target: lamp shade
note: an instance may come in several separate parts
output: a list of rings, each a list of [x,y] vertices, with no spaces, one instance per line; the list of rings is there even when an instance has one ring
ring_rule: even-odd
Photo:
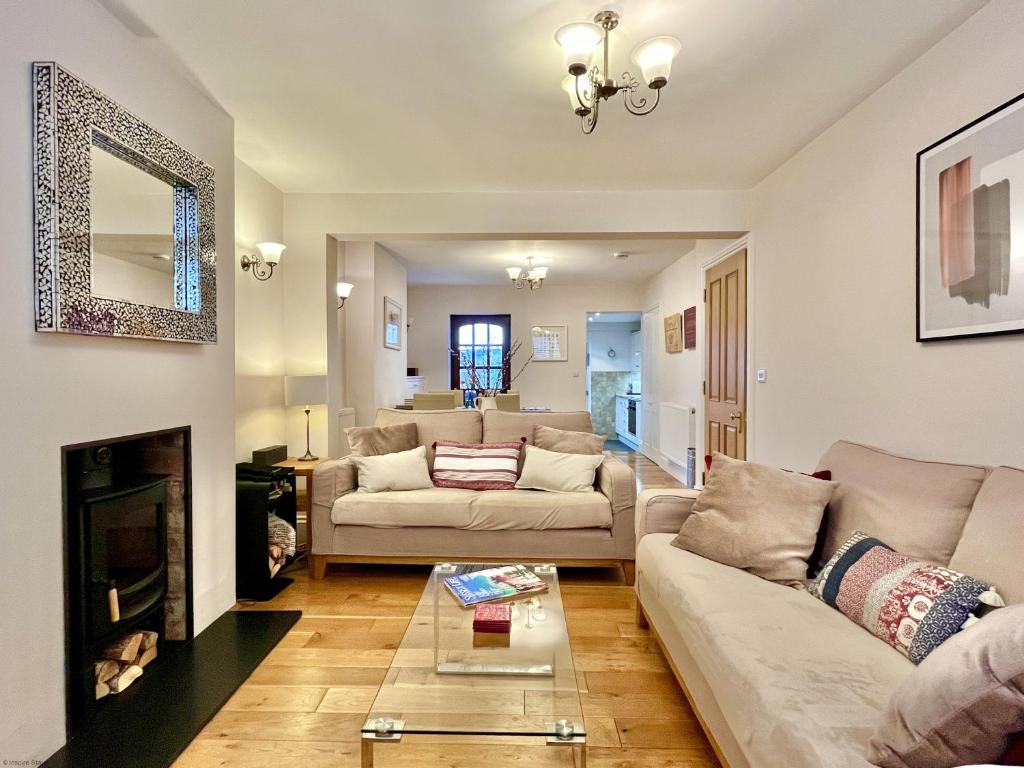
[[[283,244],[271,242],[262,242],[254,245],[259,251],[261,256],[266,264],[275,265],[279,263],[283,252],[287,247]]]
[[[569,23],[559,28],[555,34],[555,40],[562,47],[566,71],[574,75],[581,75],[589,69],[594,52],[604,36],[604,31],[599,25],[589,22]]]
[[[670,74],[673,59],[677,56],[681,49],[681,42],[673,36],[658,36],[645,41],[636,46],[631,55],[632,62],[640,67],[644,81],[652,88],[660,88],[667,84]]]
[[[518,267],[507,267],[506,271],[508,275],[512,280],[518,280],[522,273],[522,269]]]
[[[542,280],[546,278],[548,271],[548,267],[540,266],[542,267],[535,267],[530,270],[528,274],[529,278],[535,280]]]
[[[337,298],[347,299],[351,294],[353,288],[353,284],[345,282],[337,282],[336,286]]]
[[[302,406],[323,404],[327,402],[327,375],[309,375],[307,376],[285,376],[285,389],[286,405],[291,406]]]
[[[592,86],[589,75],[585,74],[577,77],[568,74],[562,81],[562,88],[568,95],[572,109],[577,114],[589,112],[589,105],[583,101],[590,102],[592,98]]]

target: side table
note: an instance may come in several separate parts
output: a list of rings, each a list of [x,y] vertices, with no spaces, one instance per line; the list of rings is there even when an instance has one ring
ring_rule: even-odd
[[[277,462],[274,466],[287,468],[293,470],[296,479],[300,477],[304,478],[304,492],[301,496],[296,488],[296,502],[297,510],[305,514],[306,526],[306,552],[307,556],[311,554],[312,550],[313,529],[311,517],[313,506],[313,486],[312,479],[315,468],[329,460],[328,458],[319,458],[314,460],[304,461],[290,457],[283,461]]]

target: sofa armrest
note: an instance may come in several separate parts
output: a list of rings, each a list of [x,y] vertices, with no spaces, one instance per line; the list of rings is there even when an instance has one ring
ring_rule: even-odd
[[[596,489],[609,500],[613,519],[611,533],[615,541],[615,550],[623,560],[633,560],[635,556],[634,519],[636,504],[636,483],[635,476],[631,468],[623,462],[610,454],[606,454],[602,463],[597,469],[595,480]]]
[[[637,542],[645,535],[652,533],[678,533],[683,523],[690,514],[694,502],[701,492],[694,489],[655,489],[642,492],[638,498],[636,505],[635,533]]]
[[[313,551],[329,552],[333,527],[331,514],[334,503],[340,497],[355,491],[357,487],[357,476],[355,466],[348,457],[325,462],[314,469],[312,481],[312,497],[313,501],[311,514],[312,520],[306,523],[313,526]]]
[[[616,457],[606,454],[602,463],[597,469],[595,479],[595,485],[598,491],[608,498],[611,505],[613,517],[624,513],[632,516],[635,509],[636,497],[636,485],[635,476],[631,468]]]

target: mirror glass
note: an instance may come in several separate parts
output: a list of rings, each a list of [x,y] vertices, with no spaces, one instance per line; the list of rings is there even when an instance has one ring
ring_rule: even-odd
[[[92,293],[96,296],[160,307],[174,308],[175,247],[174,230],[174,189],[171,184],[146,172],[94,142],[91,146],[91,181]]]

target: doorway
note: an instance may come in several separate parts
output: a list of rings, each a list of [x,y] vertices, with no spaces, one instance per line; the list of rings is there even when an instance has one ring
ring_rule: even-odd
[[[610,441],[616,441],[620,444],[611,446],[619,450],[637,450],[640,445],[640,411],[642,346],[640,332],[642,315],[638,312],[589,312],[587,320],[587,407],[591,414],[595,433],[604,435]]]
[[[740,248],[708,267],[704,274],[705,333],[703,423],[704,453],[709,454],[716,451],[737,459],[747,459],[748,394],[747,390],[748,340],[747,283],[747,248]]]

